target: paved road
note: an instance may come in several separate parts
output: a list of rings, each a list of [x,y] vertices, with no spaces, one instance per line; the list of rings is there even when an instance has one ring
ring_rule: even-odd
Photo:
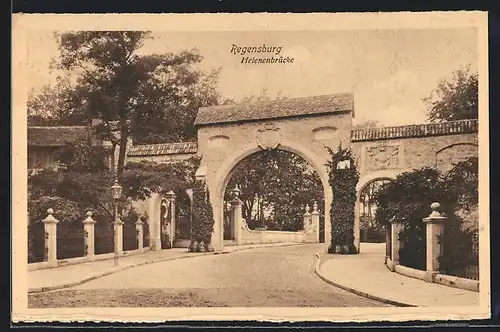
[[[327,284],[314,275],[315,252],[322,252],[323,246],[317,245],[301,245],[297,246],[253,249],[222,255],[212,255],[146,265],[122,271],[73,288],[69,290],[29,295],[30,307],[70,307],[93,306],[119,307],[126,306],[214,306],[247,307],[263,306],[268,307],[295,307],[299,306],[318,307],[346,307],[389,306],[385,304],[355,295]]]

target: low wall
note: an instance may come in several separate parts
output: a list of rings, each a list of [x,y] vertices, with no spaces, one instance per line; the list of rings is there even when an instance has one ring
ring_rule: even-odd
[[[387,268],[392,271],[405,276],[439,284],[453,287],[461,289],[479,292],[479,281],[463,278],[441,274],[437,274],[432,276],[431,281],[426,271],[422,271],[417,269],[410,268],[405,266],[395,264],[387,257],[386,264]]]
[[[33,263],[28,264],[28,271],[32,271],[44,269],[55,268],[70,265],[80,264],[90,262],[102,260],[110,259],[114,258],[114,252],[111,253],[99,254],[92,257],[88,256],[71,258],[67,259],[62,259],[57,261],[57,265],[50,263],[46,261]],[[139,249],[127,251],[122,252],[122,253],[119,257],[129,256],[141,253]],[[143,252],[149,251],[151,249],[148,247],[144,247]]]
[[[243,220],[242,230],[241,237],[241,245],[258,244],[283,243],[319,243],[319,237],[317,231],[314,229],[298,231],[295,232],[287,231],[254,230],[249,229],[247,223]]]

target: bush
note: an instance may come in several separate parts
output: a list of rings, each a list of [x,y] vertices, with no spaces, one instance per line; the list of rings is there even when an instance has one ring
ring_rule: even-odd
[[[434,202],[439,202],[441,206],[441,212],[448,217],[448,224],[445,230],[445,236],[440,239],[443,244],[443,254],[440,258],[443,268],[448,271],[463,269],[467,266],[475,264],[476,256],[474,255],[472,242],[477,231],[477,176],[477,158],[473,157],[465,160],[455,165],[451,170],[444,174],[439,173],[436,169],[424,168],[400,174],[395,180],[384,184],[376,194],[375,199],[377,206],[375,217],[377,224],[389,227],[391,221],[402,223],[403,229],[399,235],[401,243],[400,253],[400,264],[422,270],[426,270],[426,226],[423,220],[431,212],[430,205]]]
[[[213,213],[209,192],[204,181],[196,180],[193,189],[193,223],[192,228],[191,243],[188,250],[192,252],[205,251],[211,251],[210,244],[213,231],[214,222]]]

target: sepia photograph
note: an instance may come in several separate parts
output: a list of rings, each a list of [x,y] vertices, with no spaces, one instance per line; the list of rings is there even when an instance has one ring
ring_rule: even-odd
[[[20,321],[164,321],[194,320],[330,321],[427,320],[486,318],[490,316],[487,46],[487,15],[482,12],[431,12],[427,13],[344,14],[28,15],[13,15],[13,146],[12,221],[13,319]]]

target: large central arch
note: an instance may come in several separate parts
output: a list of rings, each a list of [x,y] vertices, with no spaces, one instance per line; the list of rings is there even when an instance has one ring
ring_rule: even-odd
[[[218,227],[223,227],[223,208],[224,192],[233,172],[240,161],[254,153],[261,151],[263,149],[253,144],[248,145],[227,158],[218,171],[215,180],[217,185],[212,200],[214,208],[214,216],[216,227],[215,226],[212,241],[214,244],[219,243],[223,243],[223,229]],[[318,174],[322,183],[325,201],[325,205],[323,209],[325,216],[329,216],[330,205],[332,198],[332,192],[328,182],[328,175],[323,160],[317,156],[311,151],[296,142],[290,141],[283,141],[276,149],[287,151],[298,155],[308,162],[315,170]],[[325,234],[330,234],[330,225],[325,223]]]
[[[197,177],[205,180],[210,192],[215,222],[212,237],[212,245],[217,252],[223,250],[223,212],[224,192],[228,182],[237,164],[248,156],[264,149],[276,149],[283,150],[296,154],[304,159],[315,169],[321,180],[324,191],[325,205],[321,212],[325,214],[325,246],[329,246],[331,233],[331,224],[329,216],[330,206],[333,195],[328,179],[328,170],[326,164],[330,157],[327,147],[335,149],[340,145],[347,148],[350,144],[353,102],[350,94],[301,98],[241,105],[220,106],[201,108],[195,121],[198,131],[198,152],[202,157],[200,167],[197,172]]]

